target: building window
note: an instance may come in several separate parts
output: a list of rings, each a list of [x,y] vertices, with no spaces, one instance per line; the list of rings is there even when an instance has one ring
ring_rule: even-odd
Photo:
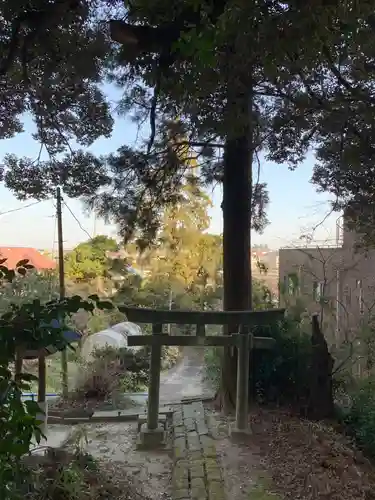
[[[290,274],[286,277],[285,282],[286,295],[293,296],[297,294],[298,290],[298,279],[296,275],[294,274]]]
[[[313,285],[313,297],[315,301],[319,303],[322,299],[324,295],[324,282],[314,282]]]

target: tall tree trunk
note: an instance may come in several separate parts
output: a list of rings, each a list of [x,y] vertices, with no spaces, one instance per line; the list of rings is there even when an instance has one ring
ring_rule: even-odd
[[[224,159],[223,202],[223,246],[224,294],[224,310],[248,310],[252,308],[251,250],[251,221],[252,189],[252,134],[249,133],[241,137],[234,139],[228,139],[225,146]],[[234,348],[225,348],[224,352],[222,370],[221,405],[227,412],[234,407],[236,395],[237,353]],[[229,333],[237,330],[238,325],[230,325]]]

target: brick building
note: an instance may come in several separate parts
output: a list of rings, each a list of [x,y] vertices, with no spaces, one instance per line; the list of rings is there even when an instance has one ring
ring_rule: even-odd
[[[337,345],[356,336],[362,325],[367,324],[369,317],[375,314],[375,250],[364,251],[356,248],[358,235],[346,228],[345,223],[342,223],[342,232],[335,245],[318,247],[282,248],[279,252],[280,305],[284,306],[299,301],[309,313],[318,312],[321,316],[322,326],[327,339],[332,344]]]

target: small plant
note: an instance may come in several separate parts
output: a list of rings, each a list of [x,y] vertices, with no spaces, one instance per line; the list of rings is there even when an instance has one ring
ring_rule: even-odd
[[[214,389],[218,389],[220,385],[221,375],[221,367],[222,357],[220,353],[220,348],[214,347],[210,347],[205,349],[204,357],[205,363],[205,379]]]
[[[0,356],[0,500],[13,500],[22,497],[21,491],[28,479],[28,475],[24,467],[22,459],[29,452],[34,439],[38,442],[42,436],[37,415],[41,413],[38,404],[32,401],[22,401],[22,391],[30,391],[30,385],[36,378],[29,374],[17,374],[14,378],[10,368],[15,364],[16,356],[26,351],[40,351],[50,346],[60,349],[65,349],[67,345],[63,332],[67,330],[67,324],[73,314],[81,310],[91,313],[97,308],[107,310],[113,309],[113,305],[109,302],[100,300],[98,296],[90,296],[87,301],[78,296],[72,296],[62,300],[56,299],[43,304],[39,299],[35,299],[29,303],[11,304],[8,311],[0,316],[0,341],[1,347]],[[20,261],[17,265],[15,270],[9,270],[4,264],[6,259],[0,260],[0,284],[12,282],[16,276],[24,276],[33,266],[29,265],[27,260]]]
[[[27,497],[31,500],[45,500],[49,499],[60,500],[94,500],[100,496],[102,485],[102,481],[97,479],[100,474],[100,470],[92,456],[82,451],[79,445],[72,452],[62,449],[48,449],[46,455],[45,459],[42,464],[29,470],[29,479],[30,485]]]
[[[121,387],[124,393],[138,392],[143,392],[147,391],[149,377],[148,375],[148,371],[141,370],[143,371],[136,373],[130,372],[123,376],[121,380]]]
[[[166,370],[171,368],[176,365],[176,364],[179,360],[181,357],[181,352],[179,348],[178,347],[168,346],[163,346],[162,349],[162,370]]]
[[[82,397],[103,400],[115,399],[119,393],[144,391],[148,384],[149,356],[147,349],[134,352],[126,348],[116,349],[109,347],[96,349],[93,354],[93,360],[85,364],[82,374],[82,378],[77,382],[77,391]]]
[[[375,377],[371,377],[363,381],[360,381],[350,394],[351,400],[351,404],[345,416],[344,421],[348,427],[350,432],[356,440],[359,446],[371,457],[375,459]]]

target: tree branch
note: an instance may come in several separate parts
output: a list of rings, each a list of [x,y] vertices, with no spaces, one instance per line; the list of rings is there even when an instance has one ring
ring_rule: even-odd
[[[56,0],[55,3],[47,5],[44,10],[33,10],[29,9],[24,12],[15,18],[12,23],[12,31],[10,40],[8,46],[7,55],[0,65],[0,77],[4,77],[12,67],[17,56],[18,50],[20,47],[20,32],[23,25],[33,28],[33,32],[30,32],[26,38],[27,39],[32,41],[38,33],[42,31],[46,26],[48,24],[52,24],[59,20],[59,17],[71,10],[77,10],[80,6],[80,0]],[[28,47],[24,46],[23,50],[26,51]]]

